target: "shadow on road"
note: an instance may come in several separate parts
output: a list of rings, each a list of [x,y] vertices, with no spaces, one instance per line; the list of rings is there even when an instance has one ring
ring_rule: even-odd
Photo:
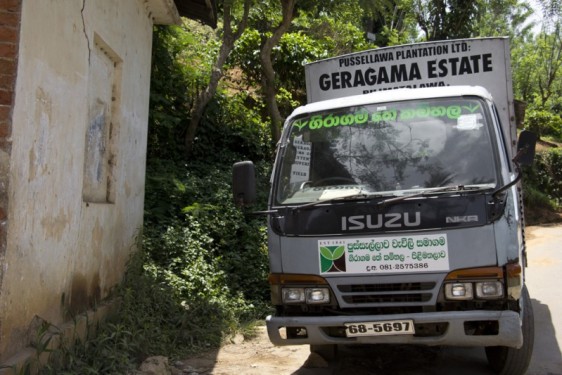
[[[495,374],[488,366],[483,348],[432,347],[399,345],[367,345],[363,346],[339,346],[337,359],[324,368],[308,368],[306,363],[291,375],[342,375],[346,374],[361,375],[393,375],[397,374],[410,375],[444,375],[448,374],[463,375],[476,375]],[[535,299],[532,299],[535,321],[535,341],[533,357],[527,375],[562,375],[562,353],[558,344],[552,320],[552,315],[548,306]]]
[[[468,348],[434,347],[406,345],[366,345],[364,346],[348,346],[339,348],[338,357],[328,368],[310,368],[302,367],[291,375],[393,375],[397,374],[410,375],[443,375],[447,374],[464,375],[489,375],[494,374],[489,368],[482,348]]]
[[[557,340],[555,328],[553,324],[552,315],[548,305],[542,303],[538,300],[532,298],[535,322],[535,341],[533,355],[528,375],[562,375],[562,353]]]

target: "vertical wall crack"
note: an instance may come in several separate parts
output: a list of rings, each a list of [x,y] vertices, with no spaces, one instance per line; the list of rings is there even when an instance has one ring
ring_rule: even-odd
[[[83,0],[83,2],[81,10],[81,15],[83,27],[83,32],[85,36],[87,42],[88,54],[88,63],[90,64],[91,55],[91,51],[90,42],[86,29],[86,25],[85,20],[84,13],[86,2],[86,0]]]

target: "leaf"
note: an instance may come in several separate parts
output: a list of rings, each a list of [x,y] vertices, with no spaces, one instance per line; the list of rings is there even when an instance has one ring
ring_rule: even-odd
[[[320,252],[322,257],[328,260],[334,260],[333,255],[329,247],[320,247]]]
[[[339,246],[334,250],[333,257],[334,260],[341,258],[344,254],[345,253],[345,249],[344,246]]]

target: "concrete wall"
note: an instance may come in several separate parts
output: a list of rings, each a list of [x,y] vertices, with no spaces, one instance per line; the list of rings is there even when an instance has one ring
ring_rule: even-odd
[[[144,1],[140,0],[6,0],[22,10],[19,34],[19,53],[13,54],[18,60],[13,107],[6,109],[0,107],[0,121],[4,113],[11,114],[11,121],[0,123],[0,138],[4,127],[9,146],[5,152],[0,141],[0,230],[5,229],[5,245],[0,235],[0,362],[27,345],[34,333],[33,321],[35,316],[56,325],[89,308],[105,297],[120,280],[142,224],[153,15],[177,17],[169,0]],[[2,196],[2,186],[7,186],[5,203]]]

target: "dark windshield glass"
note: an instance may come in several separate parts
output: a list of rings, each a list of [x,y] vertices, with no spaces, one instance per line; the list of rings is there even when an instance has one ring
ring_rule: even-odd
[[[294,204],[336,198],[361,193],[378,193],[391,195],[430,188],[451,185],[477,185],[490,188],[496,186],[496,172],[484,102],[476,99],[459,98],[413,101],[347,108],[313,114],[293,120],[277,179],[276,198],[278,204]]]

